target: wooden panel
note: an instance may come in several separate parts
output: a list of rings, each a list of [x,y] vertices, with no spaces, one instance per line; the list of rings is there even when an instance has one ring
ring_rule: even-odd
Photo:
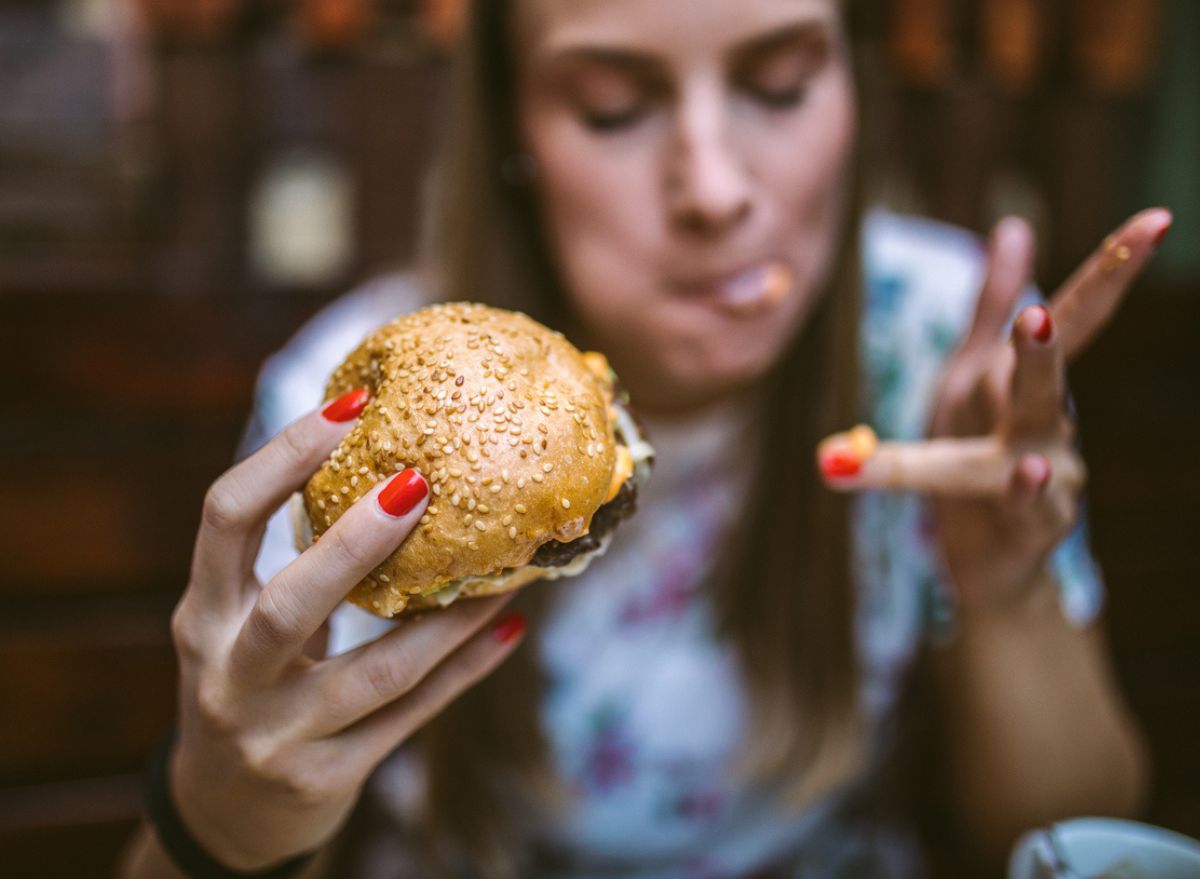
[[[112,876],[118,854],[132,834],[140,812],[140,778],[130,775],[86,780],[63,784],[42,785],[16,790],[0,791],[0,859],[7,877],[43,877],[60,876],[73,878]]]
[[[0,786],[134,770],[141,765],[151,745],[169,727],[174,713],[175,665],[164,614],[125,614],[43,622],[31,621],[19,627],[0,628],[0,704],[7,706],[0,720]]]

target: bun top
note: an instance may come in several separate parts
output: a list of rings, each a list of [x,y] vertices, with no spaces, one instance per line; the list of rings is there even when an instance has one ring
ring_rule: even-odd
[[[570,541],[587,533],[593,513],[605,502],[616,461],[616,443],[608,410],[614,388],[603,357],[582,354],[562,336],[522,314],[469,303],[435,305],[396,319],[375,331],[335,370],[326,388],[327,401],[357,387],[369,387],[372,398],[353,429],[305,487],[304,502],[317,539],[355,501],[378,483],[407,467],[416,468],[430,483],[431,496],[426,514],[407,540],[349,596],[368,610],[390,616],[404,609],[409,596],[465,576],[484,576],[526,564],[539,546],[550,540]]]

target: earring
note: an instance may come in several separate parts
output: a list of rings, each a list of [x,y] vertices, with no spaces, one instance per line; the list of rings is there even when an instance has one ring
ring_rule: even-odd
[[[537,178],[539,169],[536,159],[528,152],[522,151],[508,156],[501,162],[500,173],[502,180],[508,185],[514,187],[521,187],[529,185]]]

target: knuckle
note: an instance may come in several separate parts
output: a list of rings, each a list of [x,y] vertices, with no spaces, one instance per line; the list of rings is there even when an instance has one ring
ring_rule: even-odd
[[[276,440],[276,450],[283,460],[288,469],[299,469],[307,466],[314,453],[301,429],[301,421],[291,425],[278,434]]]
[[[239,526],[244,518],[240,504],[224,480],[219,480],[209,488],[205,496],[203,506],[202,519],[204,526],[218,532],[231,530]]]
[[[1079,505],[1071,498],[1063,498],[1055,506],[1053,511],[1055,543],[1060,542],[1069,536],[1078,521],[1079,515]]]
[[[211,678],[200,680],[195,693],[195,707],[200,718],[206,727],[221,735],[231,735],[236,732],[238,726],[236,715],[226,689],[220,682]]]
[[[201,655],[203,651],[201,633],[193,615],[182,600],[176,607],[170,618],[170,630],[172,641],[178,655],[185,659],[194,659]]]
[[[373,568],[376,563],[374,559],[370,558],[366,547],[350,538],[348,528],[344,527],[334,527],[327,532],[319,545],[325,548],[334,555],[337,564],[349,570],[360,570]]]
[[[404,666],[393,657],[386,657],[366,664],[363,676],[368,695],[377,703],[387,703],[408,692],[415,684],[411,674],[404,670]]]
[[[262,591],[247,621],[257,637],[269,646],[279,646],[292,643],[299,637],[301,628],[299,611],[294,607],[294,603],[285,597],[286,590],[282,588],[280,583]]]

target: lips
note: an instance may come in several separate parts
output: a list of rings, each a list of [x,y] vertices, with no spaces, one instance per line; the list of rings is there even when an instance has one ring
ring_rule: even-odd
[[[675,285],[680,292],[688,297],[738,316],[755,314],[769,309],[781,301],[792,291],[794,284],[794,274],[786,264],[778,260],[765,260],[733,272],[685,281]]]

